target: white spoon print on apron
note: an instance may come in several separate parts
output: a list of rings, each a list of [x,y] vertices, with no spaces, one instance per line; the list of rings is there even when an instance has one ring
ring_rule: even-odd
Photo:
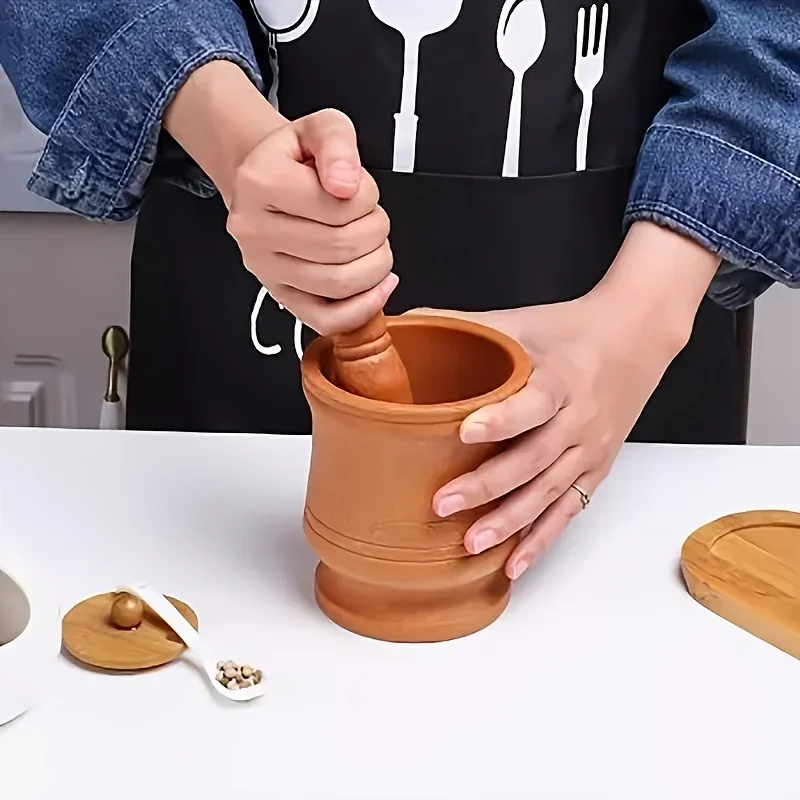
[[[503,177],[519,177],[519,164],[522,106],[522,87],[525,74],[539,58],[543,50],[546,39],[546,21],[541,0],[506,0],[501,12],[497,30],[497,50],[503,62],[513,74],[514,80],[510,107],[504,160],[502,173]]]
[[[453,25],[460,13],[463,0],[369,0],[373,14],[383,23],[399,32],[404,37],[404,64],[400,112],[395,115],[395,132],[393,162],[393,172],[414,172],[417,128],[416,101],[420,42],[425,37],[442,31]]]
[[[603,6],[599,41],[597,37],[597,5],[591,5],[589,17],[588,38],[586,34],[586,9],[580,8],[578,12],[575,70],[574,75],[575,81],[583,96],[583,103],[578,131],[576,151],[576,171],[585,171],[587,164],[588,138],[593,102],[593,94],[603,75],[609,8],[607,2]]]

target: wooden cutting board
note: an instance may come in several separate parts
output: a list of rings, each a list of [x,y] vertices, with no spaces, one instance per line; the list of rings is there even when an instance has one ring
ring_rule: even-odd
[[[724,517],[700,528],[687,539],[682,549],[681,568],[690,594],[702,605],[741,628],[795,657],[800,659],[800,514],[786,511],[752,511]]]

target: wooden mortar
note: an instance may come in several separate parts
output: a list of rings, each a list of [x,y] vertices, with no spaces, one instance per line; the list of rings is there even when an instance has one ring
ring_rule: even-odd
[[[494,621],[507,605],[511,585],[503,571],[504,563],[517,543],[517,536],[481,555],[470,555],[462,545],[467,528],[495,504],[440,519],[432,511],[432,495],[451,479],[474,469],[503,448],[504,444],[463,444],[458,436],[462,420],[480,407],[506,399],[525,387],[532,368],[523,347],[499,332],[471,322],[450,318],[412,316],[388,319],[389,330],[408,375],[415,405],[403,405],[366,399],[335,386],[334,342],[319,338],[307,348],[302,363],[303,385],[313,416],[313,443],[304,519],[305,535],[321,560],[316,572],[315,592],[318,605],[334,622],[356,633],[378,639],[403,642],[443,641],[474,633]]]

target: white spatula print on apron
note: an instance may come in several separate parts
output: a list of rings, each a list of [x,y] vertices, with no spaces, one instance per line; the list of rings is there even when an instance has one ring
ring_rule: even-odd
[[[268,97],[271,104],[277,109],[279,105],[278,86],[279,67],[277,53],[277,43],[291,42],[306,33],[311,27],[317,15],[320,0],[250,0],[253,10],[268,36],[270,64],[273,78]],[[254,348],[263,355],[271,356],[280,354],[282,350],[281,344],[263,345],[259,340],[257,330],[257,322],[264,301],[269,294],[265,287],[261,287],[257,295],[250,317],[250,336]],[[294,329],[294,348],[298,359],[302,358],[302,323],[295,318]],[[278,304],[280,310],[284,310],[284,305]]]
[[[546,39],[546,21],[541,0],[506,0],[501,12],[497,30],[497,49],[501,59],[513,74],[514,80],[509,113],[505,153],[502,173],[503,177],[518,177],[521,133],[522,101],[522,86],[525,74],[539,58],[543,50]]]
[[[608,3],[603,5],[599,41],[597,37],[597,6],[592,4],[589,15],[588,37],[586,29],[586,12],[584,8],[579,9],[578,14],[575,69],[574,74],[575,81],[583,96],[583,103],[578,132],[576,150],[576,171],[585,171],[587,164],[588,136],[592,112],[594,91],[601,79],[604,71],[605,51],[609,11]]]
[[[399,32],[404,37],[404,65],[400,112],[395,115],[395,130],[393,168],[395,172],[414,172],[418,116],[416,114],[416,99],[420,42],[427,36],[443,31],[454,24],[462,8],[463,0],[368,0],[373,13],[383,23]]]

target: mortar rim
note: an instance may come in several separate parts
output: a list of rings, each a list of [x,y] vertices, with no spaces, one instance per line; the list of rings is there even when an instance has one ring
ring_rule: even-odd
[[[453,330],[480,337],[496,345],[510,357],[512,364],[511,375],[503,384],[487,393],[461,401],[426,405],[402,404],[366,399],[347,392],[334,385],[322,374],[321,359],[331,348],[331,341],[326,337],[317,338],[306,348],[301,363],[302,384],[309,404],[319,402],[334,408],[341,413],[357,417],[400,424],[436,424],[461,421],[478,409],[504,400],[521,390],[527,383],[533,370],[528,354],[519,343],[507,335],[487,326],[469,320],[445,316],[425,315],[410,315],[397,317],[387,317],[388,329],[404,327],[426,327]]]

